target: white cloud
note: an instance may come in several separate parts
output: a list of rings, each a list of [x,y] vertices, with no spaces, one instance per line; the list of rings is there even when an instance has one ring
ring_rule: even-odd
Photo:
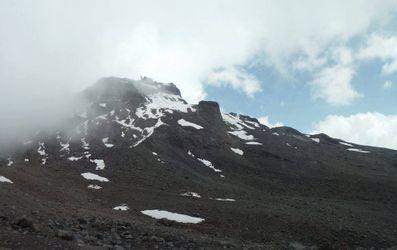
[[[314,75],[314,79],[310,84],[312,87],[313,97],[323,99],[328,103],[335,106],[346,105],[351,104],[353,101],[361,96],[353,87],[351,84],[351,81],[355,73],[353,69],[349,66],[334,65],[336,66],[327,67],[323,69]]]
[[[397,36],[372,35],[368,40],[366,46],[359,51],[358,57],[361,59],[380,59],[384,63],[382,67],[382,73],[385,75],[392,74],[397,72]]]
[[[354,143],[397,149],[397,139],[396,135],[397,127],[397,115],[385,115],[377,112],[373,113],[369,112],[367,113],[360,113],[348,116],[329,115],[323,120],[314,125],[314,129],[319,132]]]
[[[268,116],[265,116],[258,118],[258,121],[262,124],[268,126],[270,128],[279,127],[284,126],[284,124],[280,122],[271,123]]]
[[[0,50],[0,72],[3,82],[12,83],[12,89],[24,88],[27,82],[37,88],[49,89],[55,84],[67,86],[78,90],[102,76],[112,75],[136,78],[143,74],[160,81],[175,82],[181,89],[184,96],[190,101],[197,101],[205,96],[205,79],[217,69],[230,69],[254,61],[269,66],[273,66],[281,72],[288,74],[291,61],[297,55],[302,55],[300,63],[296,63],[296,68],[319,67],[323,66],[324,60],[321,56],[330,45],[344,44],[355,36],[365,34],[369,27],[374,27],[386,18],[396,6],[396,1],[350,0],[321,1],[315,0],[293,1],[240,0],[232,1],[221,0],[185,1],[128,1],[116,0],[111,3],[102,0],[93,1],[61,1],[43,0],[38,2],[28,1],[0,1],[0,31],[2,35]],[[224,82],[251,95],[259,88],[252,82],[253,76],[245,75],[243,79],[252,79],[245,82],[249,87],[231,82]],[[340,85],[340,81],[331,81],[330,85],[335,83]],[[356,95],[350,90],[350,99]]]
[[[334,61],[335,61],[339,64],[345,66],[351,65],[351,64],[353,61],[353,56],[351,50],[345,47],[337,47],[334,51],[334,52],[332,56]]]
[[[383,87],[385,89],[390,89],[393,85],[392,81],[388,80],[384,82]]]
[[[351,83],[352,80],[355,74],[354,68],[352,64],[353,60],[353,56],[351,50],[345,47],[337,47],[329,57],[332,64],[321,68],[318,72],[314,73],[314,77],[310,84],[312,88],[313,97],[323,99],[329,104],[338,106],[351,104],[353,101],[361,96],[354,88]]]
[[[248,96],[252,97],[256,93],[262,91],[261,85],[256,78],[245,71],[235,68],[237,67],[234,67],[215,71],[210,73],[207,78],[208,83],[216,86],[225,85],[225,84],[230,85],[235,89],[242,89]]]

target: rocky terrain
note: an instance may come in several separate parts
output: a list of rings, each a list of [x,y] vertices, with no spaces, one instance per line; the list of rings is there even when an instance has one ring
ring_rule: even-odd
[[[324,134],[307,135],[288,127],[269,128],[259,123],[257,119],[235,113],[223,114],[216,102],[202,101],[195,106],[184,101],[175,85],[158,83],[146,77],[137,81],[113,77],[102,79],[75,97],[83,104],[76,109],[75,115],[51,131],[40,131],[18,143],[17,147],[1,153],[0,166],[0,249],[281,249],[397,249],[397,151],[359,145],[332,138]]]

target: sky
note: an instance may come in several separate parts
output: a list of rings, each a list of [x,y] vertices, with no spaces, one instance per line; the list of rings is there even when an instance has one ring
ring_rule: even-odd
[[[336,0],[332,1],[318,0],[285,1],[247,0],[156,1],[52,0],[1,0],[0,5],[0,116],[5,118],[0,126],[0,133],[7,133],[14,128],[55,119],[73,94],[87,87],[103,76],[118,76],[136,79],[142,76],[148,76],[160,82],[174,82],[181,90],[183,97],[191,103],[195,103],[202,99],[218,101],[224,112],[237,112],[259,118],[261,122],[270,126],[291,126],[305,133],[326,133],[334,137],[357,143],[397,149],[397,46],[397,0]]]

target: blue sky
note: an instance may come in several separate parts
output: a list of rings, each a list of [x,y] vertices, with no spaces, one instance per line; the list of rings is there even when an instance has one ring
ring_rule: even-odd
[[[160,82],[173,82],[180,88],[184,98],[192,104],[204,99],[219,101],[224,110],[251,115],[270,125],[280,122],[304,132],[316,131],[357,143],[393,148],[397,149],[397,108],[397,0],[298,0],[209,0],[195,1],[173,0],[168,1],[108,0],[83,1],[71,0],[22,0],[18,1],[6,0],[0,2],[0,74],[2,78],[0,97],[0,115],[9,117],[19,113],[19,121],[35,107],[54,107],[48,103],[64,99],[65,93],[81,91],[103,76],[116,76],[137,79],[141,76],[148,76]],[[10,107],[18,107],[18,112],[10,112]]]
[[[352,85],[363,95],[350,105],[336,106],[330,105],[320,99],[316,99],[311,96],[311,90],[309,86],[303,83],[310,81],[310,76],[306,74],[297,75],[292,78],[285,78],[272,68],[265,68],[253,69],[249,72],[255,75],[258,80],[263,84],[263,91],[258,93],[253,97],[249,97],[242,92],[236,90],[229,86],[217,87],[210,86],[206,87],[208,100],[217,100],[225,112],[236,112],[256,117],[269,116],[271,123],[282,122],[284,125],[293,127],[303,132],[313,132],[313,123],[323,120],[326,116],[330,114],[347,116],[358,113],[373,112],[378,112],[389,115],[395,115],[397,111],[397,74],[385,76],[381,74],[382,63],[376,60],[366,62],[361,64],[352,81]],[[385,89],[383,85],[387,81],[392,81],[392,86]]]

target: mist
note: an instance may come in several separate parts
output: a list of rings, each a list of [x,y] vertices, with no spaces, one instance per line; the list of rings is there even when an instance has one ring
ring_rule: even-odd
[[[34,85],[14,85],[8,88],[2,88],[2,92],[0,102],[0,113],[2,117],[0,127],[0,149],[4,149],[12,147],[15,143],[19,143],[33,135],[40,130],[48,130],[60,125],[65,120],[71,118],[76,107],[74,92],[64,89],[63,90],[54,88],[49,90],[38,88]]]

